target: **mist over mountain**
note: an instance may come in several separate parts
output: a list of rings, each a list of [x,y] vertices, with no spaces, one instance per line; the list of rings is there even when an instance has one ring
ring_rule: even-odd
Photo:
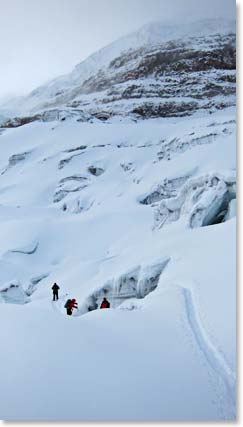
[[[52,110],[56,108],[63,108],[67,110],[67,114],[84,114],[89,118],[104,113],[108,116],[112,115],[137,114],[143,113],[143,107],[152,109],[146,104],[155,103],[158,112],[151,112],[157,116],[166,116],[168,104],[173,100],[178,106],[178,113],[194,111],[203,108],[220,108],[222,94],[227,101],[227,105],[232,104],[232,96],[235,90],[235,68],[236,64],[235,49],[235,22],[228,20],[207,20],[189,24],[174,25],[157,22],[146,25],[136,32],[120,39],[92,55],[84,61],[77,65],[71,74],[60,77],[36,89],[28,96],[7,104],[4,108],[12,109],[22,115]],[[229,84],[225,88],[225,81]]]

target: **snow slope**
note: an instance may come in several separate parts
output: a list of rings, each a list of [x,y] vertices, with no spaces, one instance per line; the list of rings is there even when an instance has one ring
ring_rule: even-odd
[[[10,420],[236,420],[236,147],[235,106],[225,106],[221,109],[202,109],[184,117],[145,118],[136,122],[131,114],[110,117],[106,122],[97,119],[80,121],[80,116],[65,116],[65,121],[54,115],[45,122],[35,118],[31,123],[4,129],[0,136],[0,322],[0,339],[2,346],[0,361],[0,418]],[[154,41],[161,37],[171,39],[170,28],[165,28],[161,36],[159,24],[143,30]],[[70,318],[66,315],[64,306],[66,298],[77,298],[79,307]],[[52,303],[52,286],[55,281],[60,287],[60,300]],[[104,295],[111,302],[111,310],[98,310]],[[201,27],[207,33],[211,29],[205,24]],[[125,101],[120,110],[128,107]]]
[[[235,412],[235,218],[215,225],[187,230],[182,220],[154,230],[154,212],[157,205],[144,205],[139,201],[144,194],[166,178],[199,176],[212,171],[233,172],[235,167],[235,137],[232,124],[234,110],[213,115],[178,121],[150,120],[136,124],[86,124],[73,121],[31,124],[6,131],[1,135],[1,261],[0,275],[2,304],[0,314],[6,327],[1,329],[1,341],[5,350],[1,355],[2,400],[0,406],[1,418],[8,419],[234,419]],[[198,134],[208,132],[208,125],[217,129],[218,134],[212,141],[189,147],[168,160],[158,160],[161,142],[185,134],[195,128]],[[119,292],[118,283],[131,283],[131,278],[153,289],[152,282],[160,271],[157,288],[143,299],[137,298],[136,293],[121,297],[118,307]],[[87,312],[93,297],[112,281],[110,296],[112,310]],[[66,318],[64,304],[66,297],[76,296],[80,308],[73,319]],[[51,285],[55,280],[61,286],[61,298],[59,303],[51,303]],[[55,203],[53,198],[63,179],[68,186],[64,198]],[[88,169],[91,165],[104,171],[98,176],[92,175]],[[5,290],[18,281],[19,287],[14,287],[15,296]],[[26,293],[27,305],[15,305],[22,302],[23,289]],[[219,132],[226,126],[229,132]],[[166,259],[167,265],[159,268]]]

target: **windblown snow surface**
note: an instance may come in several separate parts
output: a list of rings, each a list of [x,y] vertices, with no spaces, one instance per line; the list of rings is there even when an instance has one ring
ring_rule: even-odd
[[[0,162],[0,341],[2,347],[0,361],[0,417],[7,420],[234,420],[236,416],[236,277],[236,246],[235,107],[230,107],[210,113],[204,110],[187,117],[156,118],[135,121],[116,117],[104,122],[80,122],[74,117],[64,121],[34,122],[15,128],[5,129],[0,136],[1,157]],[[77,299],[79,307],[71,318],[66,315],[64,305],[68,297]],[[51,287],[55,281],[60,285],[60,300],[53,303]],[[112,303],[109,310],[97,310],[104,295]]]

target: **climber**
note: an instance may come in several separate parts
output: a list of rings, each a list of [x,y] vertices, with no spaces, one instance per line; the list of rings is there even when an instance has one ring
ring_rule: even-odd
[[[76,308],[77,310],[78,306],[76,299],[72,299],[70,305],[72,309],[75,308]]]
[[[72,315],[73,309],[74,308],[78,309],[78,303],[77,305],[76,299],[68,299],[65,304],[64,308],[66,308],[67,314],[68,315]]]
[[[52,285],[53,295],[53,301],[58,300],[58,290],[60,289],[58,285],[56,284],[58,283],[54,283],[53,287]]]
[[[65,304],[64,307],[65,309],[66,307],[67,315],[72,315],[71,301],[72,303],[71,299],[68,299]]]
[[[109,308],[110,308],[110,304],[108,300],[104,297],[100,307],[100,309]]]

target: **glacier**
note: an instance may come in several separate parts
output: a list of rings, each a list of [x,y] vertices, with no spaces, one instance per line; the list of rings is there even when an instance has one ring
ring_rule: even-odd
[[[112,60],[120,67],[130,48],[154,51],[179,37],[195,45],[200,37],[200,49],[207,51],[210,43],[221,43],[220,35],[231,38],[235,25],[215,21],[175,28],[168,26],[162,32],[160,23],[152,24],[104,49],[77,66],[71,76],[62,77],[30,94],[18,108],[13,104],[14,115],[1,123],[0,192],[0,340],[2,344],[0,363],[0,415],[3,420],[76,420],[183,421],[236,420],[236,280],[236,123],[234,82],[221,80],[221,86],[230,88],[231,92],[217,94],[214,106],[200,101],[197,109],[180,114],[155,115],[156,98],[150,98],[154,110],[147,108],[147,95],[137,107],[131,97],[110,101],[107,91],[124,89],[129,84],[113,82],[106,92],[76,93],[80,74],[86,80],[94,75],[100,78],[99,65],[112,75],[109,65]],[[201,80],[234,76],[227,68],[222,70],[198,71]],[[67,316],[64,305],[67,298],[77,298],[78,307],[71,316]],[[65,93],[65,101],[55,97],[55,112],[49,105],[50,98],[61,88]],[[154,81],[154,75],[137,81],[146,93]],[[59,300],[53,303],[51,287],[55,281],[60,287]],[[110,310],[98,310],[104,295],[111,303]],[[76,92],[71,101],[81,103],[78,107],[68,107],[69,89]],[[181,103],[180,93],[175,92],[170,103]],[[143,114],[134,116],[130,106],[143,109]],[[100,105],[98,116],[92,116],[90,111]],[[195,87],[201,97],[201,87],[196,79]],[[24,114],[30,114],[31,120],[23,120]],[[119,113],[105,115],[114,108]],[[129,56],[128,65],[134,60]]]

